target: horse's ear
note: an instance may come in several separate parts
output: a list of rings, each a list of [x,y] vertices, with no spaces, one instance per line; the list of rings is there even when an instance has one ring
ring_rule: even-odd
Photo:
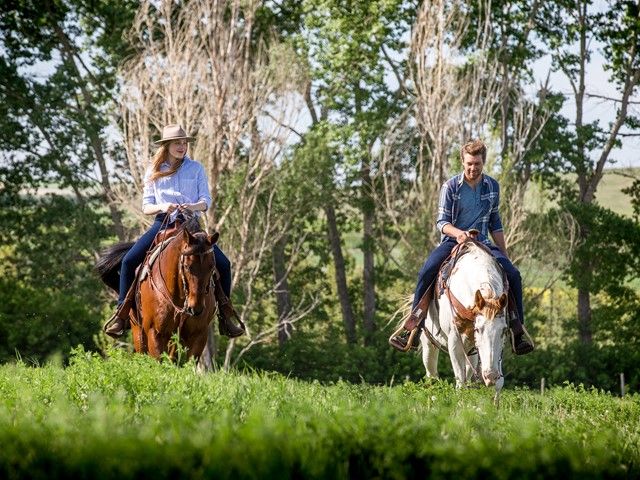
[[[502,310],[507,304],[507,300],[508,298],[506,293],[504,293],[500,296],[499,301],[499,310]]]
[[[485,301],[480,291],[481,290],[477,290],[475,294],[475,306],[476,306],[480,309],[484,308],[485,302]]]
[[[219,238],[219,232],[214,232],[213,234],[209,235],[208,239],[207,239],[210,244],[212,245],[216,244]]]

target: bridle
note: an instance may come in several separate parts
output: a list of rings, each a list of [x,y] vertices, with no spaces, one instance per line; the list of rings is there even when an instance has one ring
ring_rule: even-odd
[[[204,256],[210,253],[213,255],[214,250],[213,245],[211,248],[201,252],[185,252],[181,253],[179,263],[179,272],[181,280],[183,287],[185,298],[183,309],[186,309],[186,305],[189,292],[188,282],[187,282],[184,263],[185,263],[185,257],[192,256],[198,256],[200,262],[202,264]],[[206,284],[204,291],[205,295],[209,293],[211,284],[211,278]],[[214,267],[213,267],[210,275],[212,276],[215,270],[215,256],[214,259]]]

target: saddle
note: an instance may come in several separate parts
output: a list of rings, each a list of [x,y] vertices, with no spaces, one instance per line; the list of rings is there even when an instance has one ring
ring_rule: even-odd
[[[445,293],[453,306],[456,314],[461,320],[473,321],[474,317],[472,312],[459,301],[448,288],[449,278],[453,272],[459,258],[468,253],[470,244],[474,244],[493,256],[492,251],[484,244],[475,240],[469,240],[466,242],[455,246],[449,256],[443,263],[439,271],[436,284],[438,289],[437,292],[439,298]],[[513,311],[515,311],[515,302],[509,288],[508,280],[506,274],[500,265],[498,264],[504,287],[504,292],[507,292],[510,302],[513,302]]]

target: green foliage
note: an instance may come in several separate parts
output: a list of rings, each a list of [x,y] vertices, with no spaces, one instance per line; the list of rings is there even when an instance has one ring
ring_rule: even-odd
[[[99,327],[99,318],[96,311],[90,307],[86,298],[77,298],[64,294],[53,286],[49,288],[35,288],[11,277],[0,278],[0,294],[3,300],[0,306],[0,362],[7,362],[19,357],[38,363],[57,353],[66,355],[72,347],[82,344],[92,347],[92,339]]]
[[[609,2],[609,7],[600,19],[601,27],[599,31],[599,40],[604,43],[604,53],[610,61],[605,67],[610,71],[613,80],[623,87],[628,71],[637,71],[640,67],[640,55],[638,51],[640,47],[640,8],[636,2],[625,0],[613,0]],[[635,55],[629,54],[634,51]]]
[[[332,385],[300,382],[277,375],[224,373],[201,376],[194,373],[192,364],[179,368],[144,357],[114,352],[108,361],[78,350],[66,370],[52,365],[33,369],[20,364],[0,368],[0,476],[7,479],[88,477],[97,479],[116,478],[275,478],[292,477],[315,478],[533,478],[550,477],[577,478],[628,478],[640,475],[640,400],[636,395],[622,400],[594,390],[571,386],[550,389],[544,397],[526,390],[504,391],[500,410],[493,406],[489,389],[457,390],[445,383],[375,387],[338,382]]]
[[[0,240],[7,247],[0,252],[0,294],[3,300],[0,306],[0,361],[8,361],[18,353],[40,362],[55,352],[65,353],[78,344],[93,345],[92,337],[99,327],[102,306],[96,297],[102,289],[92,267],[94,259],[93,254],[99,247],[100,240],[107,235],[103,216],[88,207],[80,207],[72,200],[59,196],[49,196],[38,199],[14,197],[12,203],[0,213],[0,220],[4,227],[0,234]],[[0,192],[0,200],[8,201],[7,196]]]
[[[594,204],[564,202],[564,206],[572,215],[587,234],[581,243],[577,247],[568,271],[571,284],[578,288],[583,288],[593,293],[597,293],[603,290],[614,296],[623,296],[629,289],[627,282],[638,277],[640,270],[640,224],[633,220],[614,213],[607,209]],[[584,270],[585,262],[590,265],[590,269]]]
[[[631,198],[631,206],[632,204],[634,218],[637,223],[640,223],[640,178],[635,178],[632,185],[622,190],[622,192],[630,196]]]
[[[352,345],[345,343],[339,330],[334,327],[327,329],[297,332],[295,339],[285,344],[283,348],[279,348],[275,345],[265,345],[254,347],[244,358],[244,367],[278,372],[284,375],[309,381],[331,382],[344,381],[356,383],[365,382],[371,384],[387,384],[391,382],[401,382],[407,379],[418,381],[424,377],[424,369],[420,356],[413,354],[404,354],[389,347],[384,333],[377,333],[370,346]],[[452,370],[445,364],[442,372],[445,377]]]

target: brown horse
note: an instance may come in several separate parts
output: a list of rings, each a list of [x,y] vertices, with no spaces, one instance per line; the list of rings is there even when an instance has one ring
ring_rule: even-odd
[[[173,358],[176,345],[169,345],[173,335],[177,333],[181,344],[187,349],[187,356],[199,358],[206,344],[208,336],[208,326],[216,307],[212,286],[215,269],[213,246],[218,238],[218,232],[208,236],[205,232],[190,233],[184,226],[175,236],[160,242],[160,246],[143,264],[137,276],[139,281],[134,284],[136,302],[129,314],[135,351],[141,353],[148,353],[157,359],[166,351]],[[104,282],[117,292],[118,278],[117,267],[132,243],[122,243],[114,246],[103,253],[96,266]]]

